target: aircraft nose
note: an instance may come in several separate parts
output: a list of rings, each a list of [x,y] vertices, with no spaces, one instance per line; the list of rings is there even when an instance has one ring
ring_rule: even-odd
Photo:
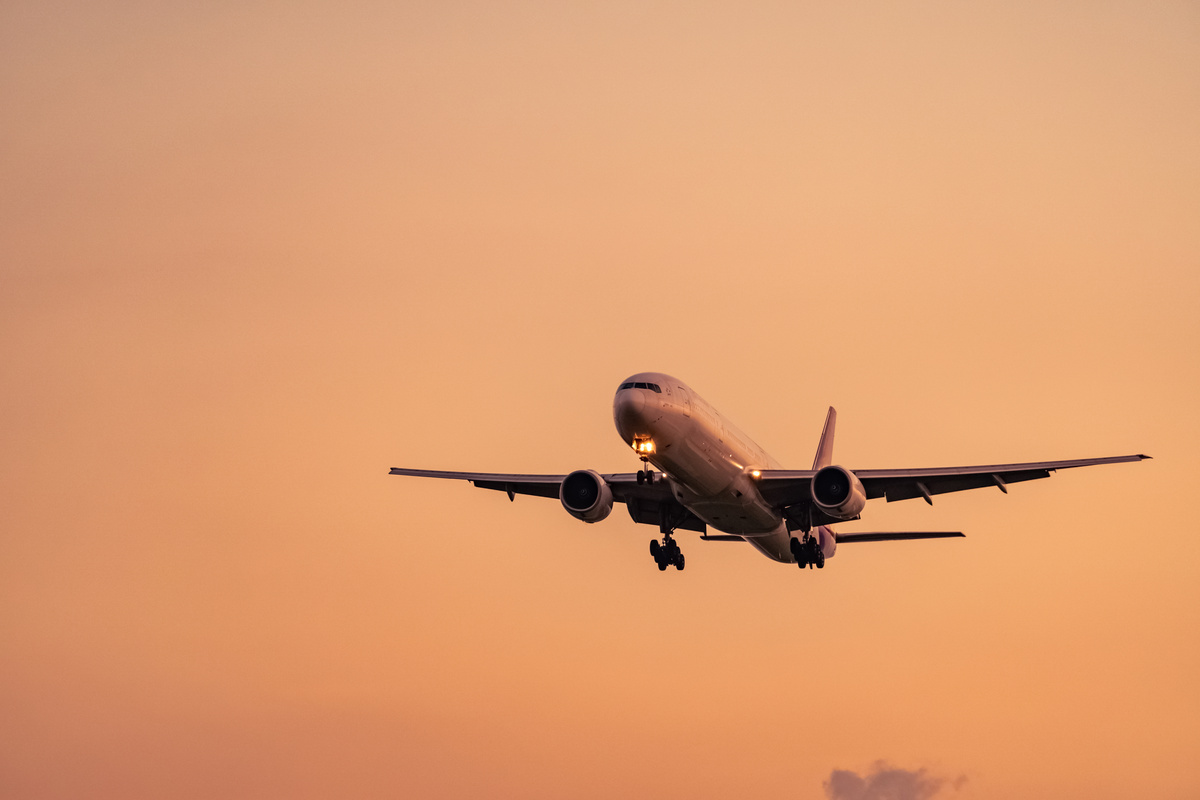
[[[619,431],[625,439],[631,439],[633,434],[643,425],[645,418],[644,414],[646,403],[642,390],[634,389],[620,391],[614,399],[614,420]]]

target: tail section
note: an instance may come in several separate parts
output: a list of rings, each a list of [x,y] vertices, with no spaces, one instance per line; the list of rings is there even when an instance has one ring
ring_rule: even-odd
[[[800,568],[811,567],[823,568],[827,558],[835,554],[837,543],[837,535],[827,526],[816,526],[804,536],[803,541],[792,537],[790,544],[793,558]],[[813,464],[813,471],[820,470],[832,464],[834,439],[837,415],[836,409],[830,405],[820,438]]]
[[[962,532],[856,532],[854,533],[834,533],[835,541],[842,543],[888,541],[926,539],[953,538],[966,537]]]
[[[834,438],[837,415],[836,409],[831,406],[828,411],[827,416],[819,442],[813,465],[813,470],[818,470],[832,464]]]

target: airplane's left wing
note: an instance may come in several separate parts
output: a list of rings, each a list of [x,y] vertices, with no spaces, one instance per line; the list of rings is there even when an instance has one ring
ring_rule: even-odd
[[[1048,477],[1056,470],[1095,465],[1142,461],[1151,457],[1139,454],[1133,455],[1069,460],[983,466],[886,470],[856,470],[855,474],[862,483],[868,498],[885,497],[889,502],[920,497],[932,505],[931,495],[993,486],[1007,493],[1006,484]]]
[[[1048,477],[1056,470],[1096,465],[1141,461],[1151,456],[1139,454],[1085,459],[958,467],[872,470],[852,470],[862,484],[868,499],[884,497],[890,502],[921,497],[932,504],[932,495],[978,488],[994,487],[1007,492],[1007,484]],[[811,482],[816,470],[763,470],[759,479],[760,492],[764,498],[779,508],[808,501]]]

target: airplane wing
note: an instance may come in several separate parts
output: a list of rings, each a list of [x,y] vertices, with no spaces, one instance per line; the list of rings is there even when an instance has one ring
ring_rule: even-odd
[[[706,528],[705,523],[691,513],[674,498],[667,483],[661,480],[651,484],[638,483],[635,472],[600,475],[610,488],[615,502],[624,502],[634,522],[657,525],[661,529],[665,524],[675,528],[704,532]],[[560,485],[567,475],[463,472],[398,468],[391,468],[389,474],[394,475],[467,480],[476,487],[506,492],[511,502],[517,494],[537,496],[558,499],[560,495]]]
[[[1052,471],[1086,466],[1140,461],[1150,457],[1140,454],[1134,455],[1071,460],[983,466],[923,469],[871,470],[855,471],[856,475],[862,483],[868,498],[885,497],[888,502],[922,497],[932,505],[931,495],[993,486],[1007,493],[1006,484],[1048,477]]]
[[[511,501],[515,494],[522,494],[554,498],[558,499],[561,482],[566,475],[546,475],[462,472],[397,468],[392,467],[389,474],[393,475],[466,480],[478,487],[508,492]]]
[[[1055,470],[1095,465],[1140,461],[1151,457],[1140,454],[1086,459],[958,467],[877,470],[852,470],[865,489],[868,499],[883,497],[889,502],[920,497],[932,505],[932,495],[978,488],[995,487],[1007,493],[1007,484],[1047,477]],[[779,507],[808,501],[811,479],[817,472],[813,470],[763,470],[760,479],[760,492],[766,500]]]

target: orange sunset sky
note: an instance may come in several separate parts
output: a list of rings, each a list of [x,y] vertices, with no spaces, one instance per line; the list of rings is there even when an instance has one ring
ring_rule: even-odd
[[[534,2],[267,3],[3,2],[0,14],[0,798],[791,798],[874,800],[882,789],[843,793],[838,775],[869,781],[885,768],[919,779],[899,800],[1196,799],[1200,788],[1200,9],[1188,2],[554,3]],[[623,377],[644,369],[677,374],[787,466],[808,468],[828,405],[840,410],[835,461],[853,469],[979,464],[1146,453],[1155,460],[1059,472],[1049,480],[869,508],[844,530],[964,530],[966,539],[847,546],[819,573],[773,563],[744,545],[707,543],[681,532],[687,571],[659,573],[625,508],[588,527],[553,502],[386,474],[390,466],[519,472],[632,471],[639,465],[612,427],[611,395]]]

